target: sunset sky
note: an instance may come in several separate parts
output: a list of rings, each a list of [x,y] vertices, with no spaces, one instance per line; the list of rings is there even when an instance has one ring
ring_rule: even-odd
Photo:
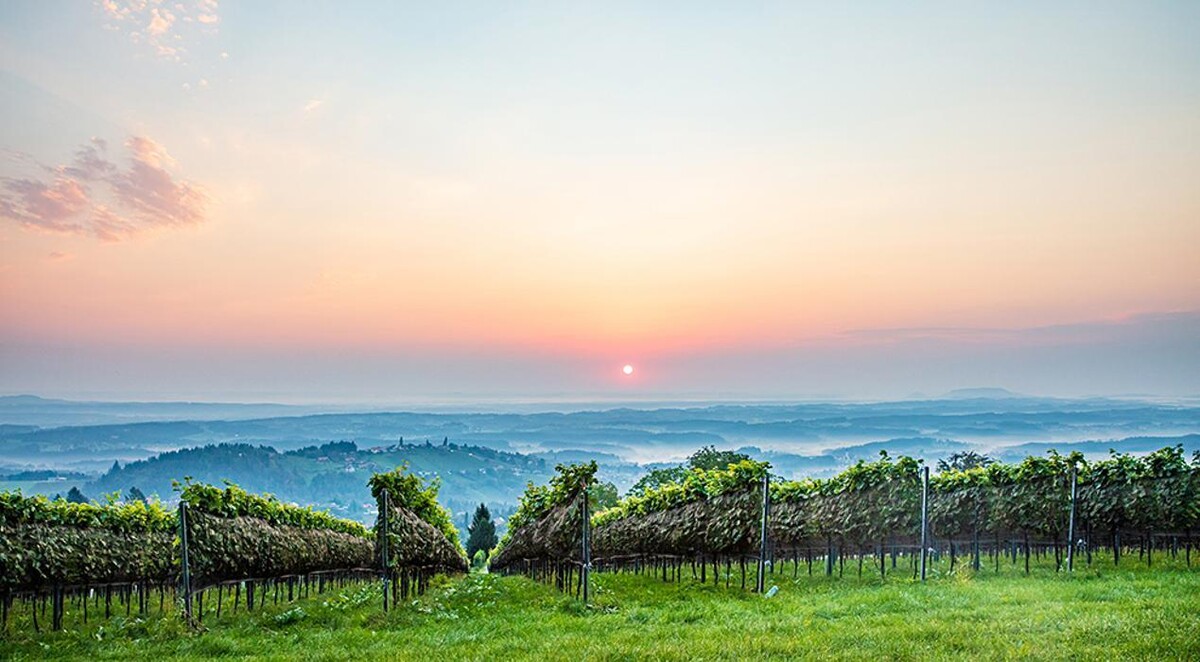
[[[0,392],[69,397],[403,403],[472,399],[892,398],[986,385],[1049,395],[1200,395],[1200,2],[927,4],[843,3],[363,3],[14,0],[0,5]]]

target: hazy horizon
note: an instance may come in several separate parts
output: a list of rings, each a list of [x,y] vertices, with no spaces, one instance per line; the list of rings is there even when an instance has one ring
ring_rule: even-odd
[[[933,397],[959,389],[997,387],[1034,396],[1190,398],[1200,395],[1200,312],[1136,317],[1120,321],[1027,329],[901,329],[842,334],[837,341],[816,341],[792,348],[661,355],[638,363],[633,380],[620,376],[620,359],[567,355],[549,358],[538,355],[463,355],[455,350],[424,356],[343,352],[338,358],[292,353],[269,347],[189,352],[186,348],[49,346],[6,343],[0,348],[6,369],[0,376],[0,392],[74,398],[229,401],[271,401],[320,404],[368,404],[441,401],[576,400],[651,401],[658,400],[893,400],[921,396]]]
[[[1200,395],[1165,396],[1160,394],[1130,393],[1051,395],[1017,392],[994,386],[978,386],[937,393],[914,392],[903,396],[880,398],[866,398],[834,395],[752,396],[723,397],[718,394],[657,394],[640,397],[635,393],[612,395],[582,393],[513,395],[508,397],[454,393],[365,400],[263,398],[259,399],[198,399],[178,398],[158,392],[143,395],[129,394],[124,397],[109,393],[65,393],[57,395],[22,392],[0,392],[0,399],[35,398],[39,401],[107,405],[177,405],[255,407],[277,407],[293,409],[300,415],[326,411],[340,413],[446,412],[451,413],[571,413],[625,409],[648,411],[676,408],[699,408],[725,406],[796,406],[825,404],[840,405],[878,405],[927,402],[949,402],[968,399],[991,400],[1027,400],[1075,402],[1110,400],[1114,402],[1189,406],[1200,404]]]

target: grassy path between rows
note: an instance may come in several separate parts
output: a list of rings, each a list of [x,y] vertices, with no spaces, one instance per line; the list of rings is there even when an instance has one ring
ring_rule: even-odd
[[[1072,576],[1038,569],[1032,576],[967,572],[940,576],[923,585],[904,578],[792,578],[789,572],[771,577],[780,590],[773,598],[686,580],[672,585],[646,576],[595,574],[595,603],[588,608],[544,585],[522,578],[478,574],[439,581],[426,595],[403,604],[386,616],[380,612],[377,587],[366,585],[259,611],[206,619],[204,632],[191,632],[174,617],[116,619],[84,629],[37,636],[17,621],[0,642],[0,659],[86,658],[159,660],[200,658],[493,660],[498,659],[736,659],[755,658],[892,659],[943,658],[1200,659],[1200,570],[1107,566],[1078,571]]]

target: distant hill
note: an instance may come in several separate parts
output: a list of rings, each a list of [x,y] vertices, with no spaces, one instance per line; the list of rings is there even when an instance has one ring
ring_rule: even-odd
[[[952,390],[943,396],[944,399],[954,400],[969,399],[1001,399],[1022,398],[1027,397],[999,387],[978,387]]]
[[[77,401],[43,398],[33,395],[0,396],[0,424],[10,424],[49,427],[113,424],[155,421],[204,420],[232,420],[281,416],[291,416],[322,411],[331,411],[330,407],[315,407],[262,403],[243,404],[231,403],[168,402],[123,402]]]
[[[93,498],[116,491],[125,494],[134,486],[146,494],[169,500],[174,497],[173,482],[187,479],[219,485],[228,480],[251,492],[271,492],[282,500],[331,510],[341,516],[367,520],[374,515],[367,480],[373,474],[407,464],[408,470],[429,480],[441,480],[439,499],[452,510],[464,512],[478,503],[515,503],[529,481],[544,482],[554,471],[541,459],[484,448],[440,443],[395,445],[361,448],[352,442],[336,442],[284,452],[268,447],[245,444],[221,444],[167,452],[151,458],[118,465],[84,487],[84,493]]]
[[[913,438],[903,438],[842,447],[826,450],[823,454],[847,462],[852,462],[861,459],[873,460],[879,457],[881,451],[885,451],[891,456],[906,455],[918,458],[947,456],[953,453],[974,449],[973,445],[959,441],[926,437],[915,437]]]
[[[927,440],[947,440],[976,447],[994,448],[1047,439],[1070,441],[1174,436],[1200,433],[1200,407],[1113,400],[1062,400],[1016,397],[865,403],[729,404],[685,408],[637,409],[625,408],[564,413],[359,412],[277,416],[244,419],[147,421],[33,429],[10,424],[0,427],[0,471],[8,473],[28,469],[106,470],[114,459],[124,462],[147,458],[160,452],[221,443],[264,445],[283,451],[338,441],[354,441],[362,448],[447,439],[457,444],[528,453],[584,452],[604,454],[639,464],[678,461],[705,444],[725,448],[748,446],[791,455],[816,456],[832,449],[887,443],[843,452],[874,456],[881,449],[900,453],[901,440],[923,440],[925,453],[939,450]],[[113,403],[101,403],[109,416],[121,411]],[[133,403],[131,417],[142,406]]]

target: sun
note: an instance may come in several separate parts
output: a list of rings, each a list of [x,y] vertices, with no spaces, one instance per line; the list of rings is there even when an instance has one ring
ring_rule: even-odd
[[[625,364],[622,369],[623,374],[627,376],[632,375],[634,371],[634,367],[630,364]]]

